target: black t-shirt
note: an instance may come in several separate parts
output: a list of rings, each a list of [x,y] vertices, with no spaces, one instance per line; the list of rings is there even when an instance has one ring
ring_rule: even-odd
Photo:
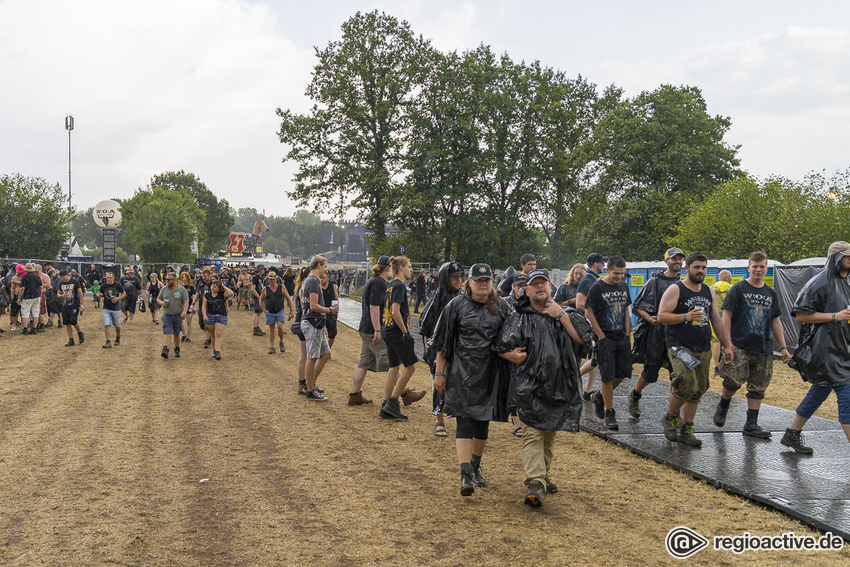
[[[252,285],[258,296],[262,294],[262,290],[264,286],[265,275],[255,274],[252,278]],[[253,299],[253,293],[252,296]]]
[[[373,334],[375,330],[372,323],[370,307],[375,306],[379,307],[379,322],[383,317],[383,310],[388,284],[381,276],[375,275],[367,281],[363,289],[361,307],[361,318],[358,331],[367,334]]]
[[[124,292],[127,294],[127,299],[133,299],[138,296],[141,286],[140,281],[135,276],[131,277],[125,277],[127,276],[121,278],[120,282],[123,287]]]
[[[60,293],[63,294],[62,299],[63,306],[76,308],[80,306],[79,290],[82,289],[79,283],[76,279],[71,279],[66,283],[60,281],[59,286]]]
[[[780,316],[781,312],[776,293],[766,284],[759,288],[754,287],[746,281],[741,281],[733,286],[728,292],[723,304],[723,310],[731,311],[731,340],[735,347],[746,352],[759,355],[772,355],[772,333],[771,324],[773,319]]]
[[[576,295],[581,292],[587,296],[592,285],[598,281],[598,275],[589,270],[587,272],[579,282],[576,291]]]
[[[607,338],[614,340],[622,340],[625,336],[625,329],[627,308],[631,303],[628,285],[624,282],[613,285],[608,284],[603,280],[599,280],[590,287],[585,305],[591,307],[597,322]]]
[[[327,307],[324,303],[324,296],[319,279],[311,274],[303,282],[300,290],[302,305],[302,318],[306,319],[312,316],[314,319],[318,317],[324,317],[324,312],[313,314],[310,308],[310,294],[315,293],[318,295],[317,300],[318,306]]]
[[[390,281],[385,293],[385,303],[382,324],[382,332],[390,331],[391,332],[401,333],[401,330],[396,323],[392,315],[392,303],[400,303],[400,315],[405,324],[406,330],[409,329],[409,316],[408,293],[407,288],[403,282],[397,279],[394,279]]]
[[[295,279],[296,279],[295,275],[285,275],[281,277],[283,285],[291,296],[294,292]]]
[[[41,297],[42,285],[42,280],[39,275],[33,272],[27,272],[21,279],[20,286],[24,288],[22,299],[33,299]]]
[[[100,292],[103,296],[103,309],[114,311],[120,310],[119,307],[120,300],[117,299],[124,291],[123,287],[120,283],[113,281],[112,284],[105,283],[101,284]]]

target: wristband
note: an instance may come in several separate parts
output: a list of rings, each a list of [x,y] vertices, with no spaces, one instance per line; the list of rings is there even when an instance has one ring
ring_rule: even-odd
[[[567,311],[565,308],[559,315],[556,319],[556,321],[559,321],[564,314],[568,312]]]
[[[438,376],[444,376],[444,373],[435,373],[434,375],[435,377]]]
[[[789,349],[785,346],[780,346],[778,350],[780,351],[784,350],[788,350]]]
[[[687,314],[685,313],[683,313],[683,322],[687,323]]]
[[[832,313],[832,322],[835,322],[836,320],[836,313]]]

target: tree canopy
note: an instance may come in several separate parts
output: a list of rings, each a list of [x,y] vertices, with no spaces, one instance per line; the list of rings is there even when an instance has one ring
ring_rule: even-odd
[[[234,221],[228,201],[224,199],[218,199],[196,175],[181,170],[177,172],[167,172],[153,176],[150,181],[149,188],[161,187],[168,190],[184,190],[194,199],[195,203],[205,214],[204,221],[203,238],[199,240],[199,255],[211,255],[220,250],[225,249],[228,243],[230,228]]]
[[[191,244],[196,241],[202,246],[205,235],[205,213],[196,203],[192,195],[185,189],[166,189],[162,187],[154,187],[150,189],[138,189],[132,198],[121,202],[123,240],[126,246],[138,254],[144,262],[159,263],[176,261],[183,262],[191,262],[195,256],[191,251]]]
[[[721,185],[703,202],[689,213],[677,227],[675,235],[668,239],[668,244],[675,245],[687,250],[699,250],[714,258],[745,258],[756,249],[762,250],[772,259],[787,263],[806,257],[823,256],[831,242],[842,239],[850,213],[850,187],[847,171],[828,178],[822,175],[811,175],[803,182],[796,182],[780,177],[772,177],[763,181],[750,177],[742,177]]]
[[[52,184],[42,178],[25,176],[18,174],[0,175],[0,254],[11,257],[24,258],[53,259],[67,241],[69,233],[68,224],[72,215],[67,206],[66,198],[58,184]]]
[[[441,53],[411,31],[409,24],[376,11],[354,16],[342,25],[342,39],[317,52],[318,61],[306,93],[315,103],[310,113],[302,115],[278,109],[281,118],[280,141],[289,147],[285,158],[299,164],[293,195],[301,204],[342,215],[356,209],[373,233],[372,254],[401,251],[431,263],[451,258],[466,263],[485,261],[501,264],[526,252],[534,252],[542,261],[564,266],[582,258],[591,250],[640,260],[659,259],[681,216],[718,186],[738,176],[737,148],[723,141],[731,125],[730,118],[711,115],[698,87],[665,85],[627,99],[614,84],[600,91],[583,77],[572,78],[539,62],[518,62],[485,46],[464,52]],[[384,239],[387,222],[398,230],[392,238]]]

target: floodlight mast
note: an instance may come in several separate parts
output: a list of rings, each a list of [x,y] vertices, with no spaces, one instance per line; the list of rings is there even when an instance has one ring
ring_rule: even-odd
[[[74,128],[74,117],[70,114],[65,117],[65,127],[68,132],[69,140],[69,154],[68,159],[69,165],[68,178],[69,176],[68,193],[68,208],[70,213],[72,207],[71,174],[71,132]]]

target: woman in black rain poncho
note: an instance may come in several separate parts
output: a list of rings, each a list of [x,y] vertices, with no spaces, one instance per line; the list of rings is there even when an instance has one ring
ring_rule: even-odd
[[[488,264],[474,264],[470,270],[470,278],[465,284],[465,293],[455,298],[444,308],[429,344],[437,353],[434,388],[444,395],[444,411],[446,415],[457,418],[456,437],[456,449],[461,471],[461,495],[468,496],[474,492],[474,486],[487,486],[480,472],[481,459],[488,439],[489,422],[493,420],[506,420],[505,404],[506,396],[506,363],[493,351],[499,340],[502,325],[511,312],[511,308],[497,296],[492,283],[492,272]]]
[[[436,351],[427,346],[428,339],[432,336],[438,320],[445,306],[455,297],[460,294],[460,290],[463,282],[463,268],[456,262],[447,262],[440,267],[437,278],[437,288],[426,304],[420,317],[420,334],[425,344],[425,350],[423,359],[429,366],[432,377],[436,371]],[[434,435],[440,437],[447,437],[443,409],[443,395],[434,388],[433,395],[433,413],[435,417]]]

